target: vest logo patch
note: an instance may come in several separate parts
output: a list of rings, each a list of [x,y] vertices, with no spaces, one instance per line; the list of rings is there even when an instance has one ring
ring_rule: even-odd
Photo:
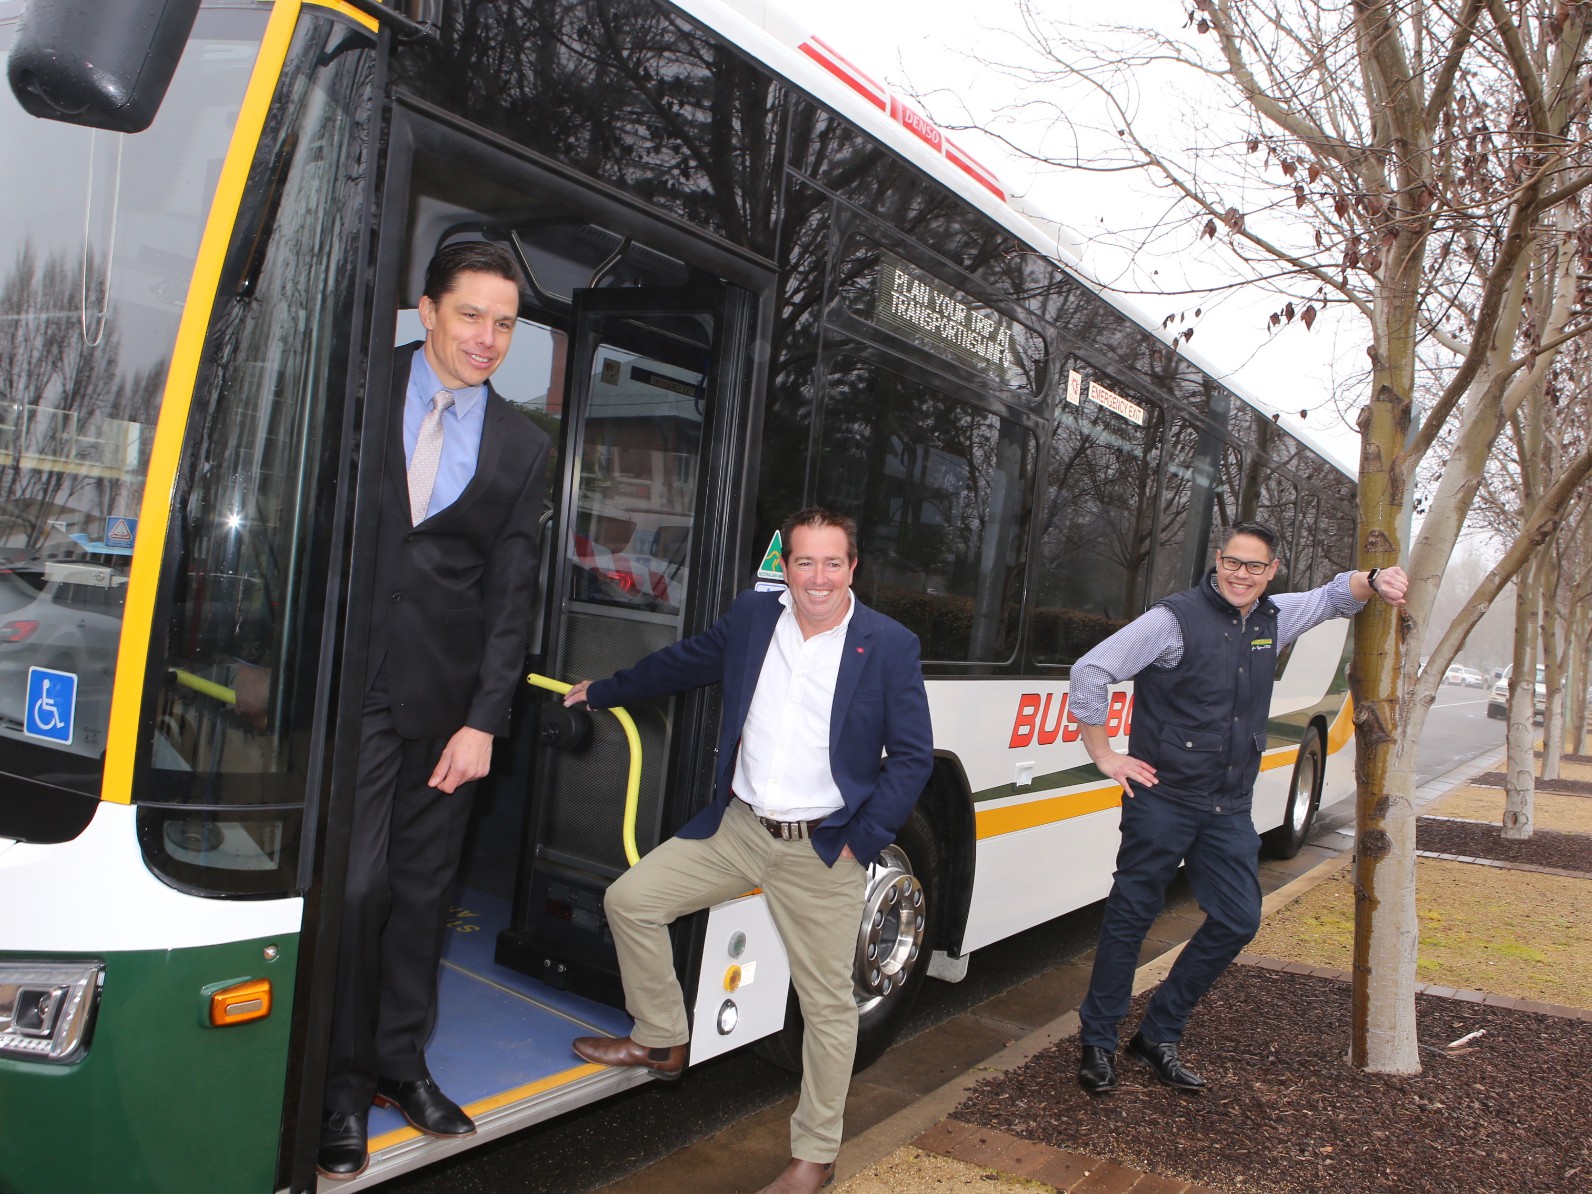
[[[1262,650],[1271,649],[1274,645],[1274,640],[1271,638],[1257,638],[1251,641],[1251,650]]]

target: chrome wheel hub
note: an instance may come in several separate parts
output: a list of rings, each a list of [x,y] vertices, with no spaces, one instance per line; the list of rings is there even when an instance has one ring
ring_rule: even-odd
[[[854,993],[860,1012],[866,1013],[902,987],[919,962],[926,922],[925,895],[905,853],[893,845],[886,848],[868,870],[862,919],[859,928],[854,969]]]
[[[1291,828],[1296,836],[1303,833],[1313,811],[1319,792],[1322,761],[1313,753],[1303,753],[1301,760],[1302,765],[1297,769],[1294,782],[1295,786],[1289,809]]]

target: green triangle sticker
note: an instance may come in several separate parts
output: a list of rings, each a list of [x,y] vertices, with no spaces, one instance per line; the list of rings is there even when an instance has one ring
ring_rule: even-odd
[[[782,539],[780,531],[776,530],[773,535],[757,572],[758,580],[785,581],[782,557]]]

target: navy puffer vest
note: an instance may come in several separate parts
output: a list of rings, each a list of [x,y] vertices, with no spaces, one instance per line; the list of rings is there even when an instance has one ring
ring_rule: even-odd
[[[1213,570],[1197,586],[1159,602],[1177,617],[1184,643],[1182,658],[1174,669],[1148,668],[1136,675],[1129,751],[1157,769],[1156,793],[1220,813],[1248,811],[1266,739],[1271,692],[1277,661],[1277,607],[1264,596],[1245,618],[1223,598],[1212,582]]]

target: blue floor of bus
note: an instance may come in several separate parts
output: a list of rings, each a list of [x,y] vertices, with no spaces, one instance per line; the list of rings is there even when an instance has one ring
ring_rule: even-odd
[[[509,902],[468,889],[458,894],[455,913],[446,939],[439,988],[438,1025],[425,1051],[429,1068],[440,1089],[464,1106],[583,1064],[569,1049],[573,1037],[599,1032],[622,1036],[629,1031],[630,1019],[623,1011],[550,987],[493,961],[497,931],[509,923]],[[373,1107],[368,1127],[372,1138],[408,1126],[396,1109]]]

